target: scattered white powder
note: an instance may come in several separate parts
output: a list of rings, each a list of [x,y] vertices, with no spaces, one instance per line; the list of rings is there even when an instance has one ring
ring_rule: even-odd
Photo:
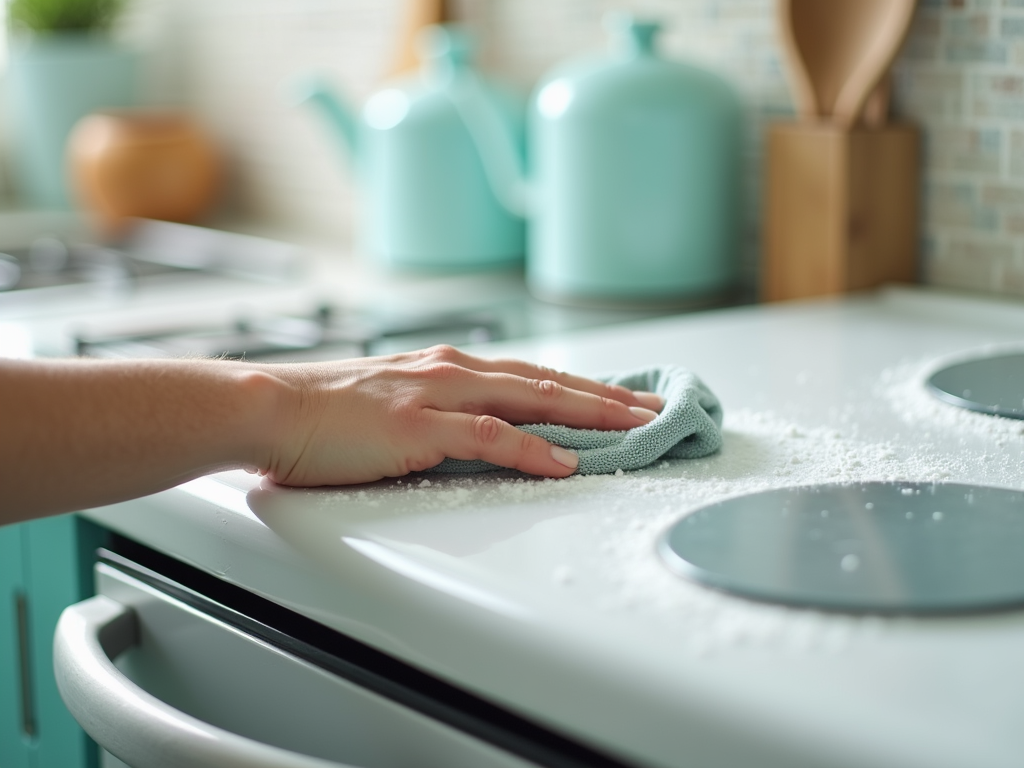
[[[994,447],[1003,447],[1008,441],[1019,440],[1024,436],[1024,420],[1003,418],[980,413],[952,405],[938,399],[926,390],[925,385],[930,375],[946,365],[964,358],[959,357],[937,360],[933,358],[906,362],[883,371],[874,392],[889,402],[893,410],[905,423],[913,425],[923,425],[942,430],[954,430],[995,439]],[[998,348],[1003,352],[1011,350],[1005,348]]]
[[[630,474],[620,494],[609,495],[603,524],[608,558],[607,579],[595,598],[604,610],[643,616],[678,641],[680,648],[702,655],[736,644],[771,647],[796,653],[841,651],[852,638],[875,634],[896,620],[823,613],[753,602],[705,589],[670,572],[653,552],[659,536],[686,512],[724,498],[785,486],[829,482],[847,483],[868,480],[943,480],[958,469],[950,460],[907,452],[896,444],[859,441],[831,427],[811,428],[791,423],[772,413],[740,410],[726,413],[723,452],[703,460],[672,462],[668,471],[661,467]],[[855,555],[839,563],[844,570],[853,571],[861,566]]]
[[[620,468],[614,472],[614,476],[617,477],[623,477],[624,475],[624,471]]]
[[[738,411],[725,416],[725,446],[720,454],[699,460],[661,461],[654,467],[631,473],[549,480],[494,474],[488,476],[438,477],[414,490],[416,513],[446,512],[475,507],[491,508],[537,502],[556,508],[587,504],[586,499],[600,496],[601,517],[594,519],[595,534],[604,563],[598,584],[582,589],[595,575],[557,563],[547,566],[547,583],[578,586],[574,594],[589,596],[602,611],[644,617],[678,640],[680,647],[702,655],[731,644],[771,644],[799,652],[841,650],[852,632],[877,632],[882,623],[873,619],[820,613],[752,602],[703,588],[670,572],[654,551],[660,534],[687,511],[722,498],[774,487],[819,482],[850,482],[861,479],[939,479],[945,474],[943,466],[923,466],[900,456],[894,446],[857,443],[831,428],[799,428],[767,412]],[[388,508],[388,498],[400,490],[398,480],[374,493]],[[569,513],[588,514],[573,506]]]
[[[726,410],[723,451],[705,459],[666,461],[636,472],[553,480],[494,473],[483,476],[437,476],[400,495],[409,501],[393,504],[402,480],[385,483],[365,496],[359,491],[359,504],[379,508],[380,517],[417,517],[484,508],[492,511],[481,525],[481,558],[502,545],[503,537],[494,538],[493,514],[506,513],[509,529],[502,536],[533,535],[533,528],[560,524],[563,516],[586,516],[587,526],[573,526],[574,536],[585,530],[589,538],[569,543],[561,531],[537,534],[536,575],[542,584],[573,585],[573,599],[622,618],[648,635],[652,626],[681,651],[704,655],[738,644],[797,653],[840,653],[852,640],[870,638],[910,620],[824,613],[750,601],[702,587],[669,571],[655,551],[660,535],[684,515],[701,506],[727,498],[785,486],[870,481],[978,481],[1005,478],[1001,484],[1021,483],[1024,476],[1024,450],[997,452],[1000,442],[1012,441],[1024,447],[1024,422],[990,417],[945,405],[923,390],[923,378],[937,366],[934,360],[905,363],[884,372],[873,385],[874,400],[837,410],[835,420],[849,426],[808,426],[768,411]],[[875,441],[858,437],[865,414],[882,422],[889,440]],[[585,547],[588,553],[574,559],[575,568],[564,565],[568,543]],[[862,565],[856,555],[846,555],[838,566],[852,572]],[[949,444],[969,432],[974,436],[960,450],[949,450]],[[980,456],[994,456],[979,475]],[[339,496],[327,493],[322,502],[337,505]],[[903,436],[890,427],[903,423],[908,426]]]

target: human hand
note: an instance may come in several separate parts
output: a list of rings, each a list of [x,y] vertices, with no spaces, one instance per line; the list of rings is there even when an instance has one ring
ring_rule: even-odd
[[[572,474],[578,463],[577,455],[510,426],[517,423],[553,422],[581,428],[628,429],[651,421],[663,404],[658,395],[630,391],[521,362],[483,360],[444,346],[420,352],[319,364],[272,365],[208,360],[0,360],[0,524],[118,502],[163,490],[208,473],[246,466],[284,484],[309,486],[359,483],[433,467],[445,458],[476,459],[538,475],[561,477]]]
[[[665,403],[654,393],[639,393],[519,361],[480,359],[444,345],[426,350],[386,357],[353,359],[321,364],[257,366],[285,385],[274,425],[264,436],[258,464],[261,472],[277,483],[300,486],[337,485],[372,481],[433,467],[445,458],[478,459],[535,475],[563,477],[573,474],[579,461],[576,454],[514,428],[514,424],[549,422],[580,428],[616,430],[629,429],[650,422]]]

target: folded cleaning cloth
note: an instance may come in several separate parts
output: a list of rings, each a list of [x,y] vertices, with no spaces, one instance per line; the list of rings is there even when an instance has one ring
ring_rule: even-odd
[[[721,447],[722,410],[719,401],[697,376],[682,367],[667,366],[648,368],[600,378],[604,382],[623,386],[631,390],[655,392],[665,398],[665,406],[657,418],[647,424],[625,431],[605,431],[573,428],[555,424],[522,425],[518,428],[578,453],[580,459],[577,473],[583,475],[612,473],[642,468],[661,458],[699,458],[715,452]],[[479,460],[457,460],[448,458],[428,472],[471,473],[500,469],[495,465]]]

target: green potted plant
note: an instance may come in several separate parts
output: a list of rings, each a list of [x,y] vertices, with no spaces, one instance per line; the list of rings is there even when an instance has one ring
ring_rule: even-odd
[[[7,10],[10,46],[7,92],[11,131],[15,192],[22,203],[39,208],[65,208],[69,206],[65,162],[65,145],[71,129],[80,118],[98,109],[128,107],[135,103],[137,56],[112,40],[109,30],[122,8],[124,0],[9,0]]]
[[[8,9],[8,18],[13,28],[19,27],[41,33],[108,30],[123,6],[123,0],[11,0]]]

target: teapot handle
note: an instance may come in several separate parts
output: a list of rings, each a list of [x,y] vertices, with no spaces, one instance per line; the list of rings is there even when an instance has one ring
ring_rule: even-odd
[[[463,70],[453,80],[449,92],[458,114],[466,128],[480,157],[487,179],[498,201],[512,214],[519,217],[526,217],[529,213],[530,195],[523,160],[517,149],[517,143],[513,130],[478,75],[470,70]]]

